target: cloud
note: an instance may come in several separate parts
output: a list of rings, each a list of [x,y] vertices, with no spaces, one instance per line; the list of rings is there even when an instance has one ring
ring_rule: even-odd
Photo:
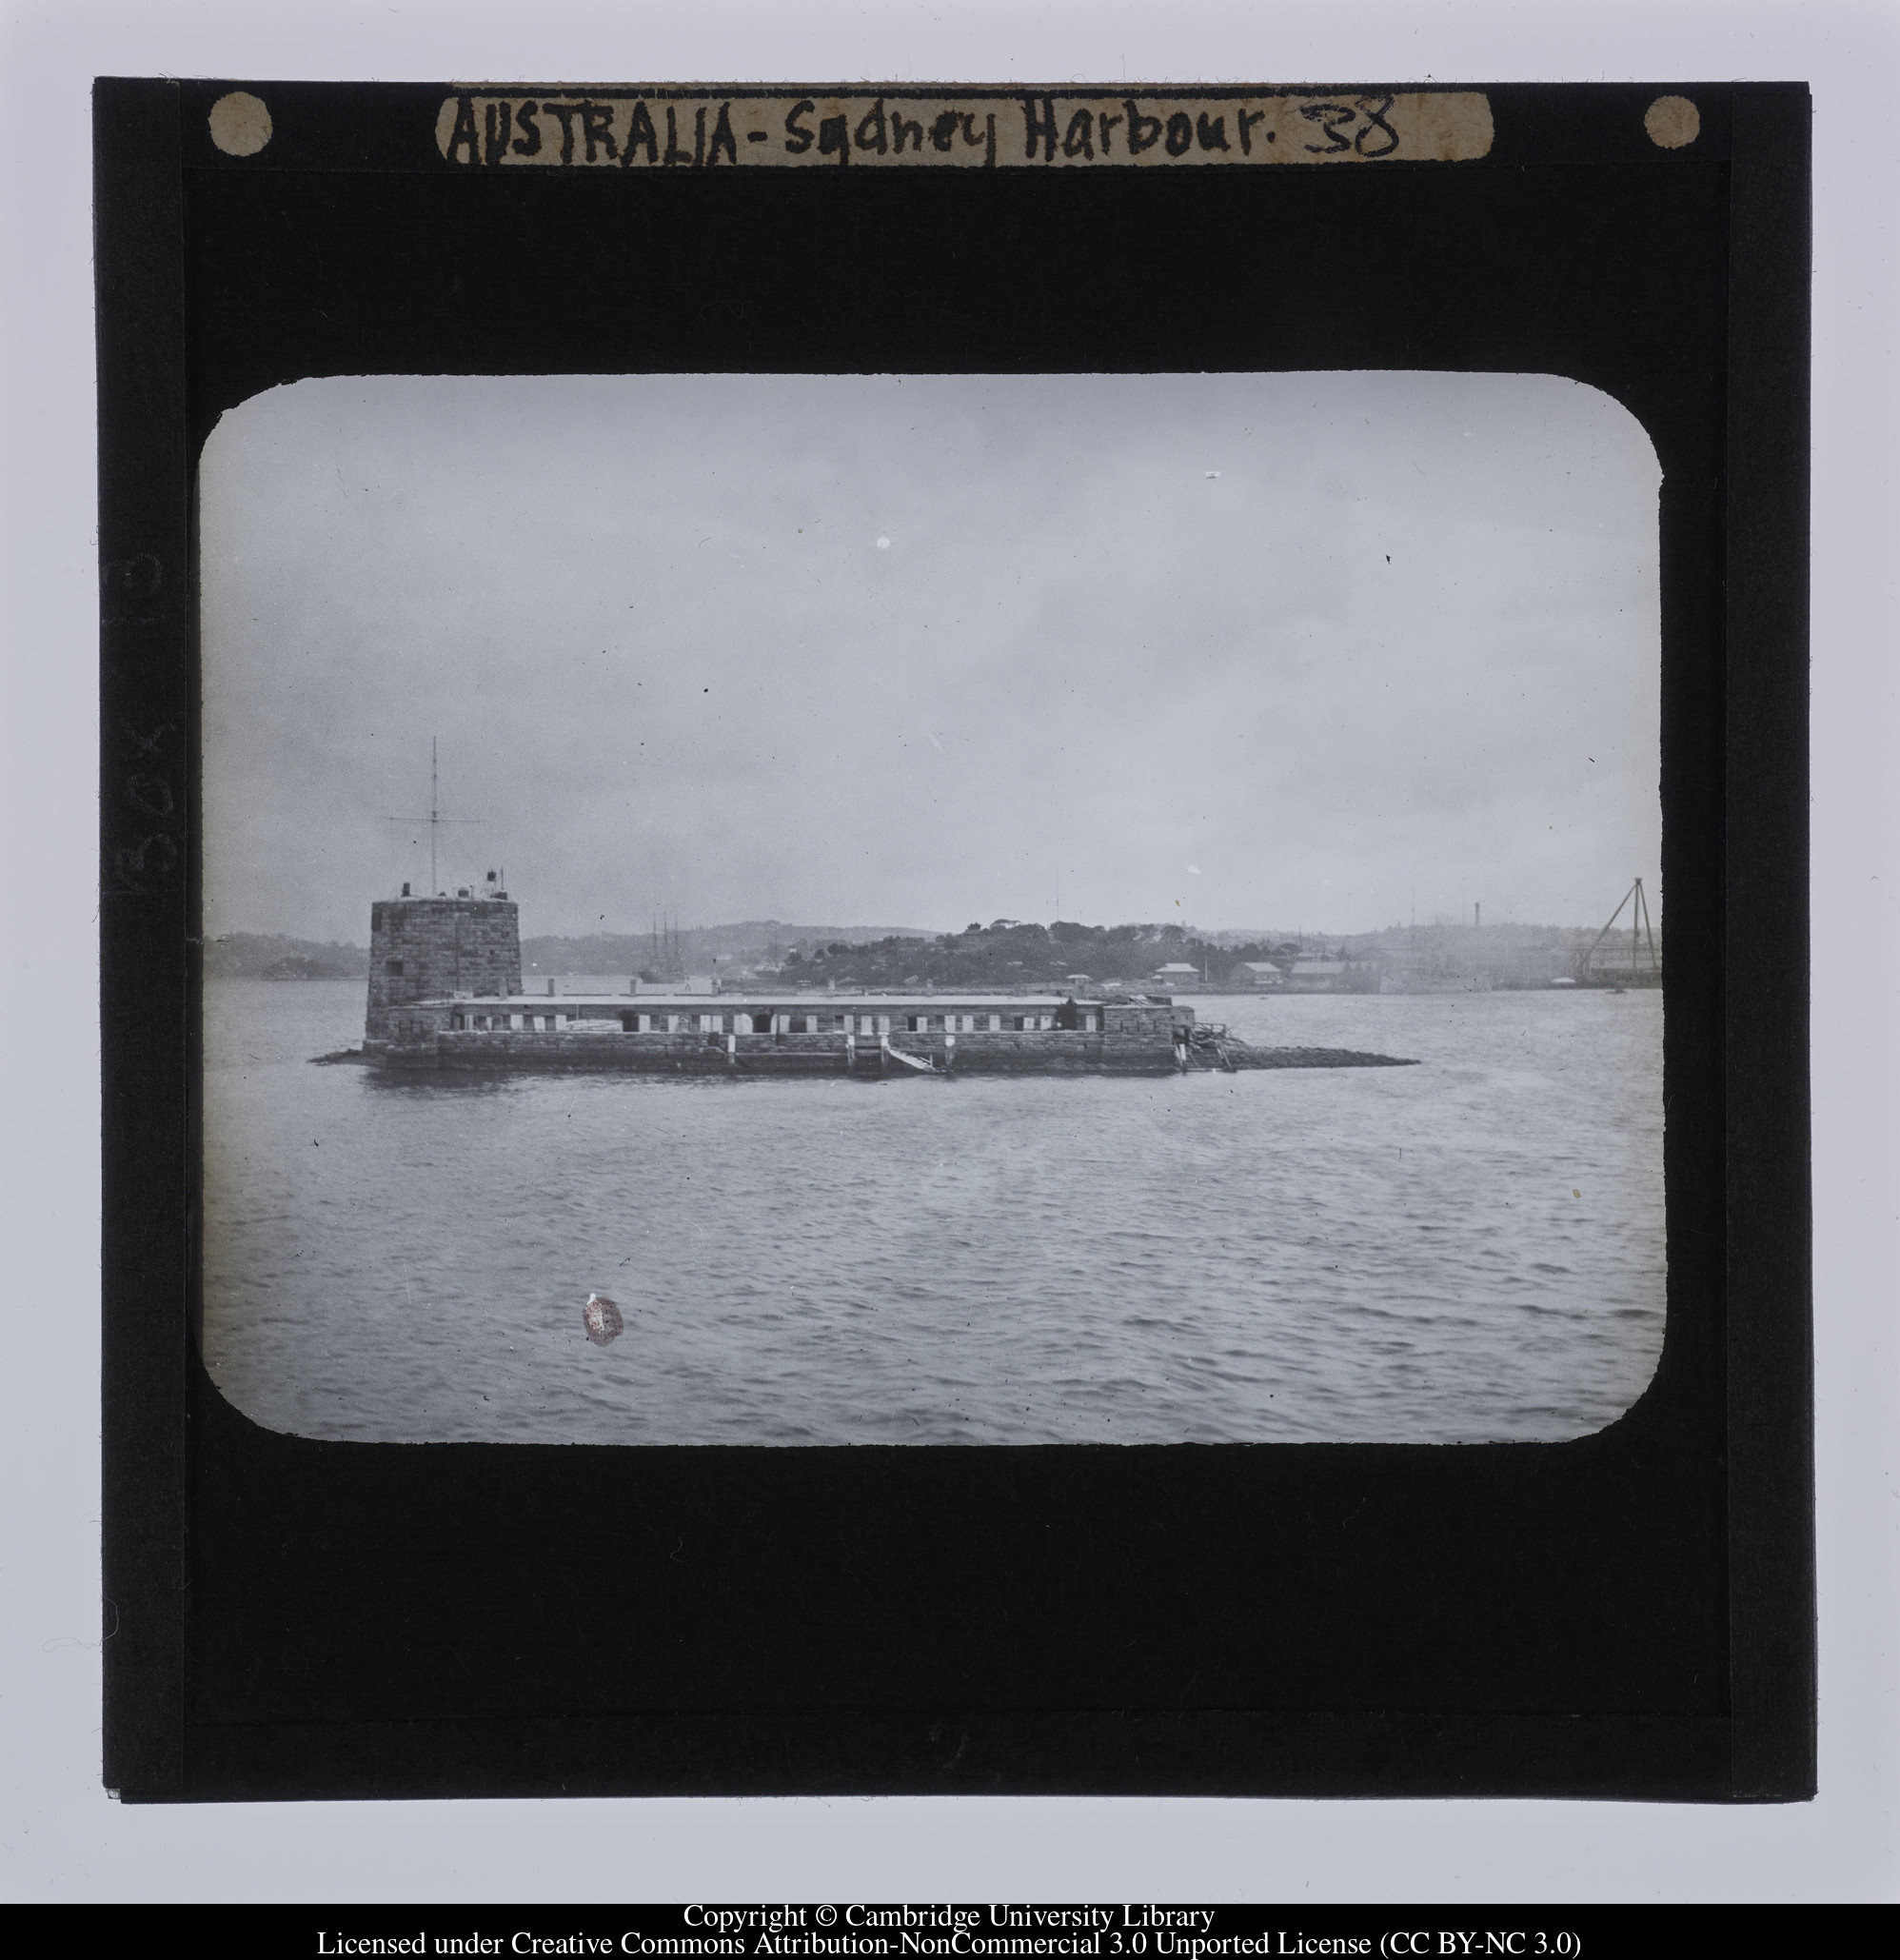
[[[530,931],[643,921],[658,908],[696,919],[843,917],[954,926],[974,916],[1049,917],[1058,862],[1065,914],[1109,921],[1164,915],[1186,856],[1218,852],[1209,923],[1363,925],[1509,889],[1522,917],[1584,919],[1659,852],[1656,464],[1639,426],[1602,394],[1549,376],[1343,375],[346,378],[275,388],[224,418],[202,472],[209,926],[362,938],[368,899],[426,869],[426,843],[386,819],[421,808],[431,735],[442,740],[444,809],[483,822],[443,835],[463,873],[505,863]],[[1196,496],[1209,450],[1222,455],[1220,499]]]

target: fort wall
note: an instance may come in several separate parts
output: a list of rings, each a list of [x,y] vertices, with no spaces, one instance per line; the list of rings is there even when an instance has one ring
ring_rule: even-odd
[[[453,1030],[441,1027],[427,1010],[392,1016],[387,1059],[400,1066],[480,1070],[531,1069],[608,1072],[805,1074],[875,1073],[886,1065],[894,1073],[908,1073],[900,1062],[883,1063],[879,1037],[857,1036],[849,1047],[841,1034],[738,1034],[728,1037],[698,1030],[629,1032],[604,1019],[554,1030],[528,1027]],[[892,1035],[892,1049],[956,1073],[1162,1071],[1175,1066],[1173,1044],[1145,1035],[1059,1030],[958,1033],[953,1051],[941,1036]]]
[[[378,901],[372,904],[370,960],[365,1035],[366,1048],[382,1049],[392,1039],[392,1016],[412,1002],[468,994],[497,998],[523,993],[518,905],[507,900],[444,898],[406,898]]]

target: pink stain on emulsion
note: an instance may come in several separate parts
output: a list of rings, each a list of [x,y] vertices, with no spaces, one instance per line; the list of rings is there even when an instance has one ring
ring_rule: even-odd
[[[584,1311],[584,1319],[587,1338],[592,1344],[606,1346],[623,1332],[623,1319],[616,1302],[610,1298],[590,1293]]]

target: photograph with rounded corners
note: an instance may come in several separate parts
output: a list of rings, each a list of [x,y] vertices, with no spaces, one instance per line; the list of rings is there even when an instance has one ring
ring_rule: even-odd
[[[200,462],[204,843],[204,1360],[225,1396],[267,1429],[325,1440],[766,1446],[1566,1441],[1615,1422],[1651,1383],[1666,1321],[1657,459],[1639,423],[1607,394],[1555,375],[1387,372],[340,377],[278,386],[224,415]]]

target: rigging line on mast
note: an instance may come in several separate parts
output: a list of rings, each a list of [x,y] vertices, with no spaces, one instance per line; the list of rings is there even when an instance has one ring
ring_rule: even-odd
[[[391,816],[385,821],[408,823],[426,822],[429,826],[431,860],[430,897],[440,896],[438,865],[438,832],[441,825],[445,823],[476,825],[483,822],[483,819],[458,819],[442,817],[439,807],[438,771],[438,738],[431,737],[431,808],[427,817]]]

